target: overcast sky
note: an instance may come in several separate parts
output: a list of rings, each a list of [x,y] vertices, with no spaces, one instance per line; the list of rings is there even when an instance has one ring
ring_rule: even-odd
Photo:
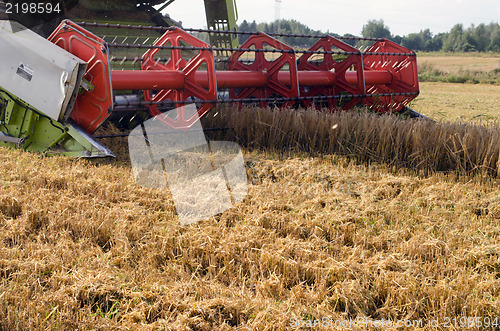
[[[342,35],[346,33],[360,35],[363,25],[370,19],[382,19],[389,28],[392,34],[405,35],[428,28],[435,34],[442,32],[448,32],[456,23],[462,23],[466,28],[473,24],[500,22],[500,0],[494,0],[387,0],[347,0],[343,1],[311,0],[281,0],[280,15],[281,19],[294,19],[306,25],[315,30],[328,31]],[[185,28],[201,28],[206,27],[206,23],[203,0],[177,0],[164,11],[170,14],[173,19],[182,21]],[[239,15],[238,24],[244,20],[260,22],[272,22],[275,18],[275,0],[236,0]]]

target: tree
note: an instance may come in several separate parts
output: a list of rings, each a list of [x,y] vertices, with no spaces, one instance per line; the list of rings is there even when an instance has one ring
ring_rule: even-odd
[[[424,50],[429,52],[438,51],[442,50],[443,46],[443,40],[447,37],[447,33],[440,33],[436,35],[431,39],[427,41],[426,42],[424,46]]]
[[[402,37],[399,35],[395,35],[391,37],[391,40],[396,43],[398,44],[402,44],[403,42],[403,37]]]
[[[422,37],[420,33],[412,33],[402,38],[402,46],[403,46],[410,49],[415,51],[419,50],[423,50],[423,46]]]
[[[250,24],[245,20],[239,25],[238,30],[244,32],[257,32],[257,25],[255,21],[255,20]],[[244,43],[250,36],[251,35],[244,34],[239,36],[239,41],[240,43]]]
[[[243,20],[241,24],[240,24],[238,29],[241,31],[250,31],[250,24],[245,20]]]
[[[496,52],[500,52],[500,27],[497,26],[495,30],[492,33],[491,39],[490,43],[488,47],[488,50]]]
[[[451,30],[446,39],[444,40],[443,45],[443,51],[449,52],[453,52],[460,51],[462,47],[462,45],[463,25],[461,24],[456,24]]]
[[[316,31],[311,29],[307,26],[293,19],[291,20],[277,20],[271,23],[261,23],[257,24],[254,20],[250,25],[247,21],[243,21],[238,28],[240,31],[253,32],[261,31],[267,33],[282,33],[287,34],[310,35],[323,35],[322,31]],[[318,40],[314,38],[302,37],[283,37],[278,38],[287,44],[298,46],[310,46]],[[241,43],[245,42],[249,37],[248,35],[243,35],[239,37]]]
[[[388,27],[386,26],[385,26],[384,22],[381,18],[380,20],[371,20],[367,22],[368,23],[364,25],[362,29],[362,36],[366,38],[387,38],[387,39],[391,38],[391,33]]]
[[[419,34],[420,34],[421,37],[422,47],[429,41],[433,39],[433,35],[431,31],[428,29],[424,29],[426,30],[421,30]]]
[[[342,36],[348,39],[341,40],[344,42],[354,47],[356,45],[356,41],[357,40],[353,39],[350,38],[357,37],[351,34],[345,34]]]
[[[470,27],[462,36],[462,40],[461,44],[458,48],[459,51],[468,52],[473,52],[478,50],[477,42],[475,38],[474,39],[473,31],[474,27]]]
[[[257,28],[257,24],[255,20],[250,24],[250,30],[248,30],[252,32],[256,32],[258,31]]]
[[[476,51],[483,52],[500,52],[500,23],[495,23],[472,25],[465,29],[462,24],[457,24],[448,32],[435,35],[428,29],[424,29],[417,33],[413,33],[403,36],[396,35],[392,36],[389,28],[385,25],[383,20],[370,20],[362,27],[362,36],[366,38],[384,38],[392,40],[396,43],[415,51],[424,51],[431,52],[435,51],[456,52],[472,52]],[[239,26],[239,30],[252,32],[261,31],[269,33],[273,33],[277,32],[287,34],[310,35],[325,35],[320,31],[314,31],[307,26],[293,19],[291,20],[280,20],[270,23],[260,23],[243,21]],[[290,45],[306,47],[311,45],[318,39],[303,37],[280,37],[279,39]],[[344,42],[354,46],[369,46],[374,43],[371,41],[361,41],[353,39],[345,39]],[[242,43],[249,37],[244,35],[239,38]],[[347,34],[346,37],[354,37],[353,35]],[[331,35],[328,31],[326,34]]]
[[[473,32],[473,37],[475,41],[476,47],[478,51],[486,51],[490,42],[491,37],[489,32],[485,24],[481,24],[477,26]]]

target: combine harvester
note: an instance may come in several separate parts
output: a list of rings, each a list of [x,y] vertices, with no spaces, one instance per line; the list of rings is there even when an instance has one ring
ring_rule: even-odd
[[[242,33],[230,28],[235,24],[234,14],[231,21],[219,21],[209,18],[209,30],[182,29],[178,27],[135,26],[114,24],[80,23],[64,20],[47,39],[27,29],[12,33],[21,28],[14,22],[0,20],[0,145],[15,146],[29,151],[85,157],[108,156],[113,154],[92,136],[102,124],[119,114],[128,113],[134,115],[145,110],[152,116],[174,109],[175,116],[162,117],[164,124],[180,130],[187,129],[219,103],[256,104],[262,107],[281,107],[285,111],[293,111],[294,107],[316,107],[327,110],[349,110],[358,105],[365,106],[376,112],[402,112],[410,110],[405,106],[419,94],[415,53],[388,40],[357,38],[371,41],[372,45],[362,51],[333,36],[316,36],[317,42],[308,50],[296,50],[277,39],[286,35],[253,34],[239,47],[237,40]],[[125,35],[152,30],[164,33],[152,43],[146,38],[128,38],[108,40],[91,33],[91,29],[102,31],[108,29],[124,31]],[[195,102],[198,106],[198,113],[188,116],[180,105]],[[190,33],[210,33],[212,46],[195,37]],[[234,12],[233,0],[223,1],[225,14]],[[134,50],[142,55],[132,57],[127,54]]]

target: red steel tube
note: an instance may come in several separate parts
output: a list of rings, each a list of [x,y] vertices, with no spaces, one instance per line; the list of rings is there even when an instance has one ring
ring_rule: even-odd
[[[114,90],[150,90],[173,89],[182,89],[185,85],[185,77],[184,73],[177,71],[149,70],[111,70],[111,74],[112,86]]]
[[[267,73],[260,71],[217,71],[216,74],[218,88],[247,88],[251,87],[255,88],[267,86],[269,80]],[[327,71],[298,71],[298,77],[300,86],[315,86],[334,85],[336,78],[332,72]],[[204,87],[208,87],[208,78],[205,71],[196,72],[196,79],[197,83]],[[282,84],[291,85],[289,72],[284,71],[278,73],[278,79]]]
[[[364,70],[365,85],[380,85],[387,84],[391,83],[393,76],[389,71],[372,71]],[[358,81],[357,76],[357,71],[347,71],[345,74],[345,78],[347,82],[357,85]]]
[[[130,70],[126,71],[112,70],[111,73],[112,85],[114,90],[136,90],[184,89],[185,85],[185,74],[179,71],[147,70],[143,71],[139,70]],[[217,88],[240,88],[263,87],[267,86],[269,79],[268,75],[264,72],[258,71],[216,71]],[[299,86],[325,86],[334,85],[337,79],[335,73],[328,71],[298,71]],[[392,80],[392,74],[388,71],[364,71],[365,85],[376,85],[389,84]],[[195,74],[195,79],[198,84],[203,87],[209,87],[209,74],[205,71],[197,71]],[[282,84],[291,85],[291,78],[289,72],[283,71],[278,73],[278,79]],[[358,84],[357,71],[349,71],[345,73],[345,80],[352,84]]]
[[[336,81],[336,76],[333,72],[327,71],[300,71],[296,74],[298,74],[299,86],[326,86],[333,85]],[[290,73],[282,71],[278,73],[278,80],[283,84],[290,86]]]
[[[268,76],[264,72],[258,71],[216,71],[216,75],[217,85],[218,88],[238,88],[259,87],[263,87],[267,86],[269,81]],[[195,78],[197,83],[204,87],[208,87],[208,76],[206,72],[202,71],[197,71],[195,74]]]

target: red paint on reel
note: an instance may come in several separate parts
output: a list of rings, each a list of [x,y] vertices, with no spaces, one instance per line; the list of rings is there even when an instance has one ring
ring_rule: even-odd
[[[366,89],[367,94],[399,93],[418,93],[419,91],[416,55],[409,50],[388,40],[376,41],[366,52],[367,54],[363,55],[363,62],[365,74],[386,71],[390,72],[392,76],[392,80],[384,84],[367,84]],[[380,112],[396,112],[400,110],[416,97],[416,95],[368,97],[364,99],[364,104],[373,110]],[[412,55],[399,55],[402,53],[412,53]],[[378,54],[369,54],[371,53],[380,53]]]
[[[75,105],[70,117],[81,127],[87,132],[92,133],[109,117],[113,107],[113,100],[112,87],[110,77],[110,68],[108,60],[108,48],[104,40],[98,37],[69,20],[64,20],[47,39],[76,56],[87,63],[87,70],[83,78],[92,86],[89,90],[83,90],[76,100]]]
[[[363,95],[365,92],[365,81],[362,62],[361,52],[355,48],[333,37],[329,36],[318,40],[309,50],[310,52],[305,53],[298,59],[298,67],[299,71],[328,71],[335,75],[336,79],[334,84],[313,87],[309,89],[301,88],[302,95],[312,97],[320,95],[327,96],[334,96],[343,93],[355,95]],[[341,107],[345,110],[351,108],[362,99],[359,97],[355,97]],[[327,105],[329,109],[337,109],[338,99],[331,98],[327,100]],[[313,101],[307,100],[303,103],[307,107],[311,106]],[[354,79],[348,80],[345,73],[351,73]],[[319,51],[323,53],[311,53]]]
[[[125,47],[140,46],[148,49],[143,56],[141,70],[109,70],[107,46],[104,41],[70,21],[64,21],[51,36],[50,40],[88,63],[88,70],[84,77],[92,86],[77,97],[76,106],[71,116],[82,128],[91,133],[106,120],[113,105],[112,84],[116,90],[144,90],[144,103],[149,109],[150,115],[157,116],[176,103],[181,104],[193,101],[202,103],[196,114],[186,114],[182,106],[160,119],[173,128],[188,128],[209,111],[217,101],[217,89],[226,89],[230,97],[223,102],[246,102],[254,100],[262,107],[273,105],[288,107],[297,104],[308,107],[314,104],[315,98],[320,101],[315,106],[327,106],[332,112],[336,109],[349,110],[360,103],[378,112],[398,112],[417,96],[419,91],[415,53],[388,40],[378,40],[364,53],[336,38],[329,36],[322,38],[317,42],[297,60],[295,52],[291,47],[264,33],[253,35],[230,57],[226,71],[215,71],[213,51],[209,45],[178,28],[169,29],[154,45],[113,44],[114,47]]]
[[[277,96],[284,98],[294,98],[299,96],[299,92],[298,73],[295,53],[292,48],[264,33],[260,33],[256,35],[253,35],[241,46],[242,50],[236,52],[229,58],[228,70],[233,71],[251,71],[264,73],[267,77],[267,86],[250,87],[238,89],[229,89],[229,94],[231,99],[241,99],[256,98],[265,99]],[[268,107],[268,101],[261,100],[259,103],[261,107]],[[296,102],[292,101],[288,101],[283,104],[284,107],[292,106]],[[276,53],[260,51],[257,50],[265,50],[270,51],[274,50],[286,51]],[[273,54],[267,58],[266,54]],[[275,57],[274,54],[280,54]]]
[[[217,100],[217,87],[213,57],[213,53],[209,45],[178,28],[174,29],[165,33],[154,45],[172,47],[170,50],[170,59],[165,65],[153,59],[161,49],[153,48],[146,52],[143,57],[142,69],[146,71],[153,70],[161,70],[173,72],[179,72],[183,74],[184,86],[182,89],[170,88],[154,90],[144,90],[144,98],[146,102],[161,102],[167,100],[171,100],[175,102],[183,102],[192,97],[206,101]],[[191,126],[215,105],[211,103],[204,103],[197,114],[187,116],[184,112],[184,107],[180,107],[176,108],[177,115],[176,118],[162,116],[162,121],[173,127],[180,128],[187,128]],[[148,105],[150,114],[154,117],[162,113],[156,104]],[[206,77],[207,86],[200,85],[196,78],[200,74]],[[187,51],[183,51],[181,47],[192,47],[193,56]],[[203,65],[205,70],[200,70]]]

